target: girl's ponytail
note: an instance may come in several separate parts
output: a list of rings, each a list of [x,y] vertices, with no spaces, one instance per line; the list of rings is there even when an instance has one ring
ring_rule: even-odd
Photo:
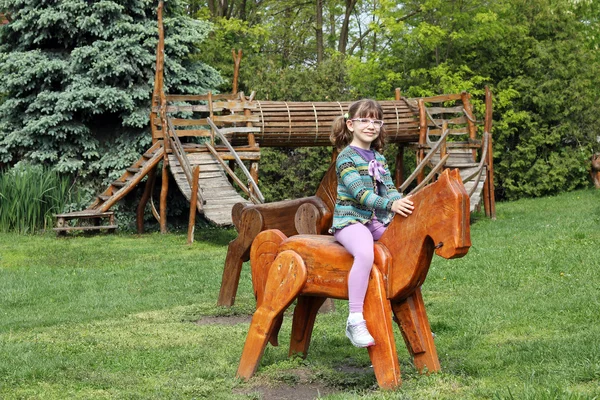
[[[346,124],[348,114],[343,115],[345,116],[340,116],[335,119],[332,125],[332,130],[330,136],[330,140],[335,147],[340,150],[347,145],[352,141],[352,132],[350,132]]]

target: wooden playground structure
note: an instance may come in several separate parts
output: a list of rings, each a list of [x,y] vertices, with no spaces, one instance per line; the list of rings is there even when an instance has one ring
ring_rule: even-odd
[[[234,225],[239,230],[242,207],[235,204],[260,204],[264,202],[258,183],[260,149],[266,147],[330,146],[329,133],[333,120],[346,112],[350,102],[293,102],[256,100],[254,92],[248,96],[236,90],[241,54],[233,52],[235,67],[233,93],[194,95],[165,93],[163,81],[164,65],[164,32],[162,20],[162,1],[158,9],[158,37],[155,80],[150,118],[153,145],[83,211],[57,215],[58,225],[55,229],[59,235],[74,230],[116,230],[111,208],[147,176],[145,189],[137,209],[137,230],[142,233],[144,212],[149,201],[153,215],[159,221],[162,233],[167,231],[167,195],[169,188],[169,173],[173,175],[175,182],[191,205],[190,232],[196,211],[218,226]],[[458,168],[474,208],[482,203],[487,217],[495,218],[495,210],[491,130],[492,122],[492,94],[486,88],[485,105],[485,120],[481,123],[475,119],[468,92],[421,98],[406,98],[396,89],[395,100],[381,100],[389,143],[398,144],[395,181],[402,192],[415,180],[419,188],[446,169]],[[416,151],[417,169],[408,177],[404,177],[404,148]],[[160,163],[162,178],[159,210],[150,199]],[[238,168],[246,178],[245,183],[234,173]]]

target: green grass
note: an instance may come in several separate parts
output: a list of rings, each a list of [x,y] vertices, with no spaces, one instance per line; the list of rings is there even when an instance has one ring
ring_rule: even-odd
[[[471,229],[473,245],[468,255],[458,260],[434,259],[423,292],[443,372],[429,376],[419,375],[411,364],[399,332],[396,336],[404,386],[393,392],[378,391],[366,350],[352,348],[342,332],[348,303],[338,300],[336,312],[318,316],[308,359],[286,359],[291,318],[285,320],[278,348],[268,346],[256,376],[246,384],[234,378],[247,330],[248,323],[199,325],[194,321],[211,316],[234,316],[252,314],[254,303],[247,265],[244,269],[235,307],[228,309],[215,306],[228,242],[236,236],[232,230],[206,229],[196,232],[197,242],[187,247],[184,234],[110,235],[57,239],[52,235],[23,236],[0,233],[0,399],[258,399],[255,389],[258,385],[301,385],[307,381],[327,386],[336,392],[325,399],[600,399],[600,191],[584,190],[548,198],[497,204],[498,220],[492,221],[479,217]],[[306,376],[300,380],[296,373],[301,369]]]

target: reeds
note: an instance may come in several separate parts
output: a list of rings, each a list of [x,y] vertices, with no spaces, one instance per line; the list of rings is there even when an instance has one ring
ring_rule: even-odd
[[[46,167],[26,165],[16,167],[9,170],[0,172],[0,232],[13,232],[23,234],[30,234],[47,228],[52,225],[52,214],[60,213],[71,197],[71,190],[70,179]]]

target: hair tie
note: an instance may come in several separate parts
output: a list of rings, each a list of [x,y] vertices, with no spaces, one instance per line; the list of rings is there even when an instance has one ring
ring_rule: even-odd
[[[347,113],[346,112],[343,116],[346,121],[349,117],[349,114]]]

